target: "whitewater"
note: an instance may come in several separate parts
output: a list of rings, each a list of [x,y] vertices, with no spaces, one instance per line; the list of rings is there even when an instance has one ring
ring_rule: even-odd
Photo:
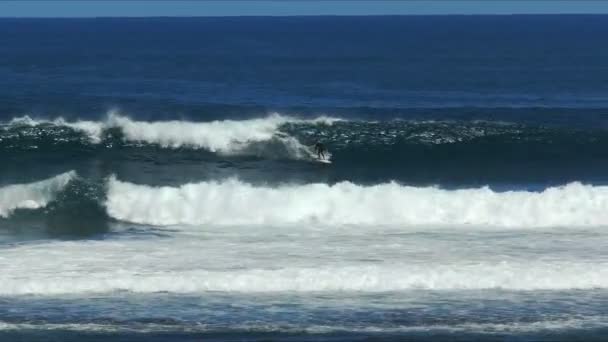
[[[235,179],[184,184],[179,186],[151,186],[121,181],[113,175],[101,180],[102,193],[94,198],[83,198],[95,201],[112,218],[120,221],[153,226],[199,225],[265,225],[276,226],[285,225],[364,226],[385,225],[416,229],[426,226],[435,227],[470,227],[534,229],[543,228],[604,227],[608,225],[608,187],[573,183],[540,191],[498,191],[487,188],[444,189],[437,187],[418,187],[402,185],[395,182],[372,185],[360,185],[349,182],[308,184],[254,185]],[[15,210],[34,210],[46,207],[78,176],[73,170],[50,178],[26,184],[12,184],[0,188],[0,215],[7,220]],[[77,188],[70,191],[86,196],[92,195]]]
[[[496,192],[486,188],[448,190],[435,187],[413,187],[390,183],[367,186],[350,183],[267,186],[256,186],[236,180],[190,183],[175,187],[139,185],[110,177],[102,179],[105,193],[96,200],[107,216],[112,228],[102,240],[54,241],[37,240],[3,249],[0,260],[0,296],[87,296],[93,294],[106,296],[113,293],[193,295],[220,293],[235,295],[261,294],[275,296],[335,293],[350,296],[419,291],[442,291],[448,293],[467,291],[602,291],[608,288],[608,259],[601,251],[607,247],[605,206],[608,195],[607,187],[578,184],[570,184],[537,192],[525,191]],[[4,219],[10,221],[14,210],[37,211],[66,198],[66,191],[81,195],[82,177],[73,170],[30,183],[8,185],[1,188]],[[89,217],[82,225],[92,224]]]
[[[345,16],[126,18],[0,18],[0,227],[0,341],[363,341],[604,341],[608,335],[608,71],[608,16],[567,15]],[[318,163],[315,144],[327,146],[332,164]]]
[[[449,190],[434,187],[422,188],[389,183],[370,186],[362,186],[348,182],[342,182],[332,185],[324,184],[286,185],[275,187],[253,186],[234,179],[230,180],[186,184],[179,187],[152,187],[119,181],[113,176],[108,179],[108,191],[106,205],[109,216],[130,222],[156,225],[197,224],[256,225],[305,224],[318,223],[326,225],[401,225],[405,226],[430,225],[468,225],[523,228],[589,226],[606,226],[608,222],[608,187],[574,183],[537,192],[521,191],[496,192],[488,188]]]

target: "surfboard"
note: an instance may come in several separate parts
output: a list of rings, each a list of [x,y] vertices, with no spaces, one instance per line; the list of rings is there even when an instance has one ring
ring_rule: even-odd
[[[329,151],[325,150],[325,152],[323,156],[323,158],[319,158],[319,157],[316,152],[313,152],[312,150],[308,150],[309,154],[313,161],[314,161],[325,164],[330,164],[332,163],[331,159],[332,155]]]

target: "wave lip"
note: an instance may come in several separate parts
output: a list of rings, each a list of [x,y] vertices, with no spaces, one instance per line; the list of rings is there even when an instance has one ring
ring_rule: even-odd
[[[26,184],[18,184],[10,185],[0,188],[0,217],[7,218],[17,209],[36,209],[44,207],[55,198],[56,194],[65,188],[70,181],[76,177],[76,171],[69,171],[42,181]]]
[[[396,183],[387,183],[371,186],[363,186],[344,181],[333,185],[322,184],[288,185],[276,187],[258,187],[233,179],[217,182],[190,183],[177,187],[154,187],[119,181],[114,177],[109,177],[106,207],[107,213],[113,218],[134,223],[158,225],[188,225],[211,224],[227,225],[258,224],[278,225],[286,224],[363,225],[396,225],[409,226],[432,225],[463,225],[509,227],[526,227],[601,226],[608,225],[608,187],[572,183],[564,186],[549,188],[541,192],[515,191],[495,192],[488,188],[449,190],[432,187],[403,186]]]

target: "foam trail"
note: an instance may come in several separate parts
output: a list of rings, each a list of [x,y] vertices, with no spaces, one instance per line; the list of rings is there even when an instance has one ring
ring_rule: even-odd
[[[471,263],[436,265],[429,264],[419,265],[386,265],[382,266],[356,265],[339,267],[258,269],[219,271],[188,269],[178,270],[152,270],[115,261],[114,266],[101,269],[99,264],[92,268],[97,270],[85,269],[85,264],[62,270],[62,265],[56,265],[52,271],[44,270],[24,276],[21,272],[6,270],[1,277],[0,295],[17,295],[32,294],[49,295],[99,292],[128,291],[143,293],[163,292],[180,293],[195,293],[215,291],[246,293],[267,292],[328,292],[339,291],[372,292],[402,291],[422,289],[433,290],[467,290],[490,289],[526,290],[562,290],[608,288],[608,263],[555,262]]]
[[[471,225],[509,227],[599,226],[608,225],[608,187],[572,183],[564,186],[549,188],[542,192],[512,191],[499,193],[486,188],[448,190],[432,187],[421,188],[389,183],[372,186],[361,186],[346,181],[331,186],[326,184],[290,185],[275,187],[256,187],[234,179],[221,182],[190,183],[177,187],[152,187],[119,181],[112,177],[108,180],[108,189],[106,206],[108,214],[116,219],[143,224],[164,225],[189,224],[223,224],[227,225],[260,224],[321,223],[325,225],[359,224],[364,225]]]
[[[0,188],[0,217],[7,218],[15,209],[35,209],[44,207],[55,198],[56,194],[62,190],[70,181],[76,177],[76,171],[70,171],[48,179],[28,184],[19,184],[11,185]]]

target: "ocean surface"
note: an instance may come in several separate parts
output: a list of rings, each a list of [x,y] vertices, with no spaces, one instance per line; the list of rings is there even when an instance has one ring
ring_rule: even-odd
[[[0,19],[0,341],[164,341],[235,340],[346,341],[371,339],[460,340],[604,340],[608,330],[608,16],[506,16],[269,17],[97,19]],[[327,146],[333,164],[317,163],[312,146],[319,141]]]

